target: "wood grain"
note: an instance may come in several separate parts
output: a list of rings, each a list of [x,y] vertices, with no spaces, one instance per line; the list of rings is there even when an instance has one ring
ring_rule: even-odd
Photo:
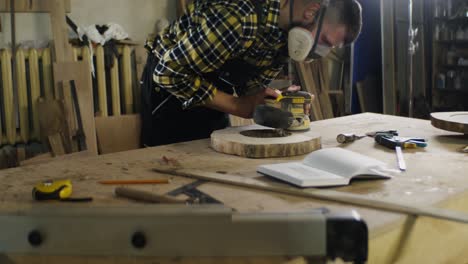
[[[306,154],[321,148],[321,140],[320,136],[308,135],[307,136],[301,133],[293,133],[292,135],[285,137],[261,138],[248,137],[241,134],[241,132],[252,130],[262,130],[268,128],[256,125],[251,126],[233,127],[213,132],[211,136],[211,145],[213,149],[219,152],[228,154],[237,155],[242,157],[253,158],[282,157],[288,157]]]
[[[441,112],[437,113],[431,113],[431,122],[433,126],[443,130],[462,133],[468,136],[468,112]]]
[[[83,128],[86,138],[86,145],[90,154],[91,153],[98,154],[97,146],[95,122],[94,117],[94,106],[93,99],[92,82],[89,65],[85,62],[81,61],[82,62],[69,62],[55,63],[53,64],[54,78],[56,83],[60,83],[62,81],[66,81],[75,80],[76,88],[83,126]]]
[[[95,119],[99,153],[104,154],[137,149],[140,147],[141,119],[140,115],[136,114],[134,115],[127,115],[107,117],[96,117]]]
[[[207,172],[200,170],[187,170],[181,169],[177,170],[156,168],[154,172],[163,173],[171,175],[192,178],[241,187],[264,191],[268,191],[277,193],[310,198],[353,205],[385,211],[392,212],[409,214],[410,215],[431,217],[451,221],[462,223],[468,223],[468,214],[441,209],[433,207],[413,207],[406,204],[364,197],[363,196],[335,191],[309,188],[310,189],[303,189],[292,187],[276,186],[269,183],[250,178],[233,175]]]

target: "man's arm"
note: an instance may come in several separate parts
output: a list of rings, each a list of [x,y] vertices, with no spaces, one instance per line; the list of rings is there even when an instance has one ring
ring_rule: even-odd
[[[223,112],[227,113],[244,118],[252,118],[253,113],[256,106],[260,104],[264,103],[264,97],[270,96],[276,98],[279,94],[275,89],[267,88],[262,91],[256,94],[248,96],[238,97],[233,96],[228,94],[221,91],[217,91],[213,98],[206,103],[207,107]]]
[[[166,90],[175,96],[184,103],[184,106],[192,106],[206,103],[209,99],[213,100],[217,90],[212,83],[202,77],[203,73],[211,72],[221,67],[227,60],[231,58],[233,53],[251,44],[251,39],[254,35],[250,27],[244,27],[244,23],[250,19],[245,17],[240,18],[232,8],[221,6],[215,6],[196,14],[197,16],[193,23],[193,27],[188,29],[186,33],[177,36],[178,40],[177,43],[169,48],[159,46],[160,52],[158,57],[159,61],[155,69],[154,76],[154,80],[159,87]],[[231,98],[227,99],[226,97],[221,95],[221,102],[231,104],[237,100]],[[159,44],[155,43],[157,49]]]

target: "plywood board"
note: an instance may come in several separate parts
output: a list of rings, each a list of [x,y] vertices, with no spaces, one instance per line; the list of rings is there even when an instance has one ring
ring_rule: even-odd
[[[99,154],[105,154],[130,150],[138,149],[140,146],[141,120],[140,115],[137,114],[133,115],[127,115],[107,117],[95,117]]]
[[[85,62],[81,62],[72,62],[54,63],[53,67],[55,83],[56,82],[75,80],[78,99],[83,124],[83,128],[86,138],[86,144],[88,152],[96,155],[98,154],[95,128],[92,83],[91,75],[89,65]]]
[[[321,140],[320,136],[315,136],[310,134],[306,135],[302,133],[293,133],[289,136],[283,137],[277,137],[263,138],[246,136],[240,133],[253,130],[265,130],[274,131],[271,129],[256,125],[251,126],[233,127],[213,132],[211,136],[211,147],[218,152],[252,158],[283,157],[287,157],[306,154],[321,148]]]

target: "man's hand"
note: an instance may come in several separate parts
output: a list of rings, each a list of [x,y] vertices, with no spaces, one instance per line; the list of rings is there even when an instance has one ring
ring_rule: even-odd
[[[244,118],[252,118],[254,110],[257,105],[265,103],[265,97],[271,97],[276,98],[281,95],[281,91],[271,88],[267,88],[262,91],[256,94],[248,96],[238,97],[233,96],[218,90],[215,96],[211,101],[207,102],[206,106],[210,108],[230,114]],[[299,86],[293,85],[286,90],[292,92],[298,91],[302,88]],[[305,104],[304,109],[307,115],[310,113],[310,104]]]
[[[301,90],[301,86],[293,85],[286,89],[287,92],[296,92]],[[311,109],[311,103],[306,103],[304,106],[304,112],[306,115],[310,115]],[[314,95],[309,93],[311,97],[311,102],[316,99]]]

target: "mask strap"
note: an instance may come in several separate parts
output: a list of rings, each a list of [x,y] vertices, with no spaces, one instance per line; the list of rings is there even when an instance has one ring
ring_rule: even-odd
[[[326,11],[330,3],[330,0],[323,0],[320,7],[318,20],[317,29],[315,36],[314,44],[311,50],[311,53],[314,53],[318,44],[318,42],[322,29],[324,19]],[[317,16],[316,18],[315,20],[317,20]],[[316,21],[314,21],[315,24]]]

